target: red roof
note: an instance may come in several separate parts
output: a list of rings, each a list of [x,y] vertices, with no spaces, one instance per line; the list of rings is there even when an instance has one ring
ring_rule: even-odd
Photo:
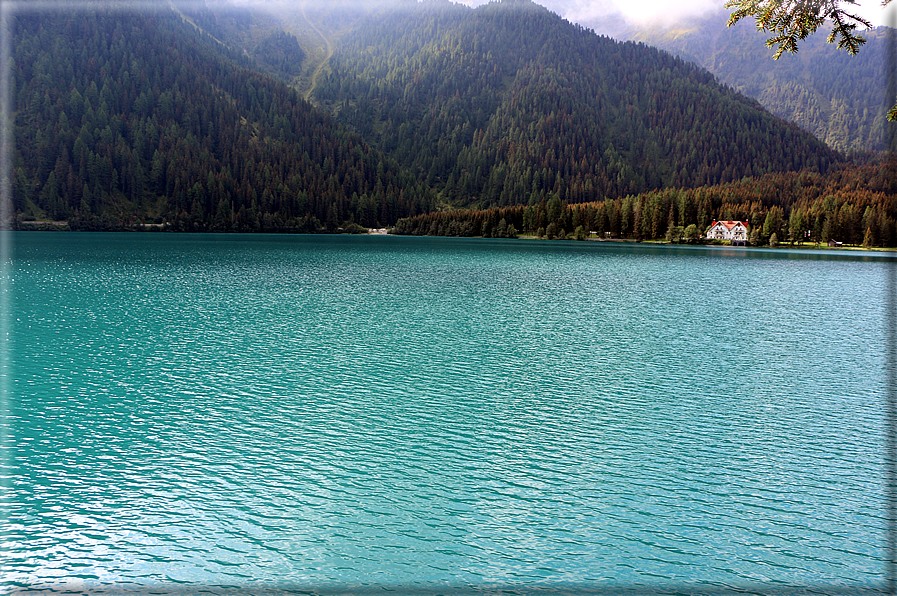
[[[729,230],[730,230],[737,225],[741,225],[748,226],[744,222],[738,221],[713,221],[711,227],[716,225],[718,223],[723,225]]]

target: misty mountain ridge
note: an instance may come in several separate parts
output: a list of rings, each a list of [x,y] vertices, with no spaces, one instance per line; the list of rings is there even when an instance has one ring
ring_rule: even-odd
[[[820,31],[801,42],[797,54],[785,54],[778,60],[773,60],[774,49],[764,46],[768,34],[757,31],[751,19],[727,28],[728,13],[721,10],[702,17],[686,19],[674,24],[650,26],[628,25],[622,28],[617,21],[605,24],[616,30],[620,39],[641,42],[661,48],[709,70],[722,82],[757,100],[772,113],[795,123],[840,151],[884,151],[887,104],[885,96],[885,71],[889,29],[881,26],[861,33],[867,40],[855,57],[825,41],[829,31]],[[603,24],[596,21],[595,26],[600,30]]]

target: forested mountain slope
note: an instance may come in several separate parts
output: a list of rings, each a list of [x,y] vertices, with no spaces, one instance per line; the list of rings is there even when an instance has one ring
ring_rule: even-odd
[[[254,67],[262,72],[280,78],[304,94],[313,84],[316,71],[326,62],[341,34],[349,30],[362,19],[374,12],[390,7],[394,8],[409,0],[366,0],[362,3],[351,0],[329,0],[325,3],[308,0],[268,0],[250,3],[228,0],[170,0],[173,7],[191,23],[217,40],[238,50],[251,59]]]
[[[285,85],[251,70],[242,53],[209,38],[171,11],[137,15],[88,13],[19,15],[15,22],[14,69],[16,107],[13,194],[15,211],[24,218],[70,219],[74,227],[110,229],[145,221],[170,222],[178,230],[314,230],[326,225],[332,230],[348,220],[370,227],[434,207],[432,192],[354,134],[346,133],[325,113],[312,107]]]
[[[777,61],[772,59],[774,50],[765,47],[766,36],[756,31],[752,21],[745,21],[730,28],[726,27],[727,13],[719,12],[706,17],[681,23],[673,27],[631,28],[624,38],[659,47],[706,68],[723,82],[757,100],[772,113],[794,122],[838,150],[880,151],[884,149],[885,106],[887,31],[883,26],[862,34],[868,41],[854,57],[826,42],[827,32],[819,33],[802,42],[798,54],[785,54]]]
[[[295,81],[302,73],[307,54],[296,37],[283,29],[281,19],[258,6],[243,6],[228,2],[216,3],[214,11],[203,3],[192,0],[170,0],[170,6],[183,18],[199,30],[248,57],[255,69],[289,82]]]
[[[372,142],[439,190],[444,203],[490,205],[533,204],[554,193],[569,202],[584,202],[671,186],[701,186],[769,172],[814,168],[824,172],[839,156],[814,137],[767,113],[756,102],[718,84],[710,73],[659,50],[634,43],[620,43],[568,22],[528,0],[503,0],[474,9],[437,0],[417,3],[414,8],[380,16],[345,36],[331,61],[331,71],[321,81],[314,97]]]

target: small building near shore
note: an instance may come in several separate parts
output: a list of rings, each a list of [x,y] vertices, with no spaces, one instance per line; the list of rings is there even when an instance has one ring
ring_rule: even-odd
[[[706,238],[709,240],[727,240],[731,241],[733,245],[746,245],[748,237],[748,228],[747,224],[741,221],[713,221],[707,232]]]
[[[839,247],[843,246],[843,243],[832,239],[830,239],[827,243],[829,247]]]

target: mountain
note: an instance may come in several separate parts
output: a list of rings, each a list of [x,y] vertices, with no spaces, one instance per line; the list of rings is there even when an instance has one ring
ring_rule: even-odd
[[[146,221],[167,222],[183,230],[258,231],[335,229],[346,221],[376,227],[433,207],[433,193],[356,134],[349,133],[283,83],[254,71],[255,64],[238,48],[227,46],[168,9],[145,14],[88,13],[19,15],[15,22],[14,68],[16,116],[13,186],[14,209],[23,218],[69,219],[74,227],[111,229]],[[273,45],[286,38],[274,36]]]
[[[622,38],[656,46],[709,70],[722,82],[757,100],[772,113],[797,124],[840,151],[882,151],[885,146],[886,103],[885,98],[885,72],[888,29],[881,27],[862,33],[868,41],[854,57],[826,42],[827,32],[818,33],[803,41],[797,54],[785,54],[778,60],[772,60],[774,50],[765,47],[766,36],[755,29],[751,20],[726,28],[727,13],[717,12],[705,17],[682,22],[674,26],[631,28],[622,34]]]
[[[16,140],[13,177],[14,207],[21,220],[64,219],[83,229],[127,228],[142,222],[167,223],[176,230],[308,231],[381,226],[436,208],[596,201],[668,187],[696,187],[781,171],[813,170],[824,174],[844,158],[812,136],[764,111],[756,102],[716,82],[712,74],[675,56],[638,43],[621,43],[570,23],[528,0],[504,0],[473,9],[441,0],[388,0],[356,13],[341,5],[315,12],[304,6],[277,14],[248,5],[221,10],[177,1],[148,13],[19,14],[15,23]],[[310,39],[316,35],[329,49],[324,61]],[[289,29],[301,15],[309,30]]]
[[[438,190],[444,203],[451,206],[533,204],[556,192],[567,202],[583,202],[670,186],[697,186],[730,181],[770,172],[813,168],[823,171],[841,158],[812,136],[764,111],[757,102],[719,84],[709,72],[676,57],[640,43],[621,43],[571,23],[527,0],[503,0],[473,9],[441,0],[432,0],[371,19],[344,36],[311,98]]]

